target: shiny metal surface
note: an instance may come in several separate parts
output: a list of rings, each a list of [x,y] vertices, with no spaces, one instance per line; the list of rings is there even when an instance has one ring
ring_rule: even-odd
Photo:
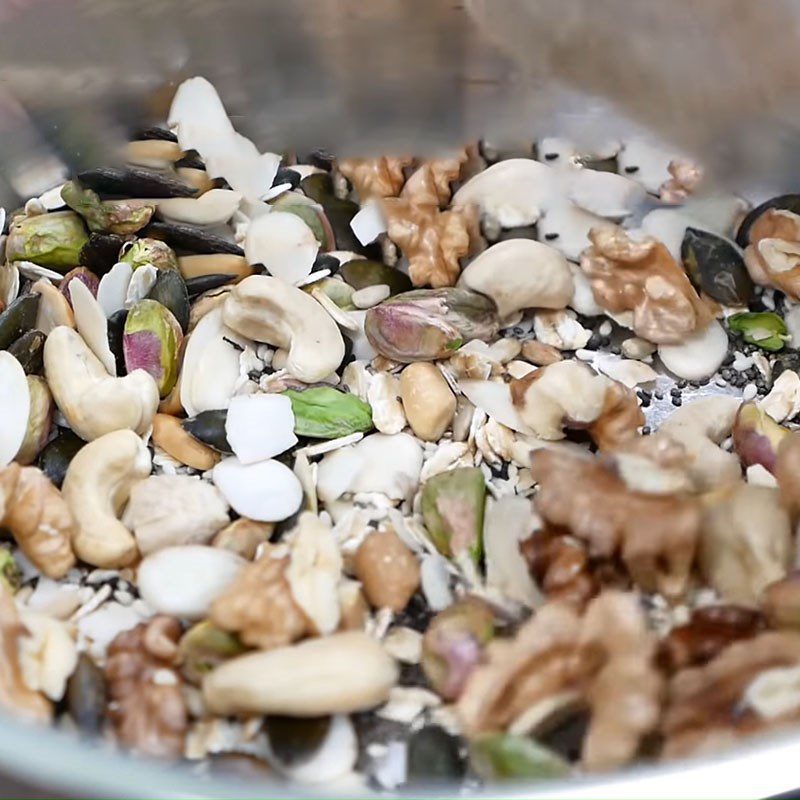
[[[238,127],[265,149],[306,151],[319,147],[345,153],[385,151],[431,153],[483,134],[498,142],[529,142],[542,135],[568,134],[590,142],[643,130],[700,157],[731,185],[759,192],[788,188],[797,171],[800,116],[800,75],[794,63],[799,1],[783,0],[411,0],[0,0],[0,205],[11,206],[54,185],[73,168],[106,162],[135,127],[163,120],[177,80],[199,73],[215,83]],[[193,770],[137,761],[57,731],[34,731],[0,716],[0,768],[23,779],[81,796],[193,797],[297,796],[298,790],[284,784],[212,779]],[[721,757],[557,784],[502,787],[506,797],[760,797],[794,789],[800,781],[792,765],[800,749],[800,734],[752,744]],[[300,795],[331,794],[330,787],[303,786]],[[425,787],[430,796],[453,796],[452,788]]]

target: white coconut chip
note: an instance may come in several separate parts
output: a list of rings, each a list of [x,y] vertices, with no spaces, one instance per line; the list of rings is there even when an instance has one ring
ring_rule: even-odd
[[[107,318],[102,308],[87,286],[81,280],[71,280],[68,286],[72,303],[77,330],[88,346],[101,362],[111,376],[117,375],[116,360],[109,346]]]
[[[222,307],[218,306],[203,316],[187,339],[180,381],[180,395],[181,403],[189,416],[193,416],[202,411],[227,408],[234,394],[240,375],[239,365],[240,351],[234,344],[243,349],[247,342],[225,326],[222,320]]]
[[[61,192],[62,188],[66,185],[62,183],[45,192],[39,196],[38,200],[47,211],[53,211],[65,208],[66,204],[62,197]],[[0,221],[0,229],[2,229],[2,221]]]
[[[299,509],[303,500],[303,491],[299,480],[289,468],[277,461],[269,460],[247,465],[243,464],[235,456],[221,460],[212,470],[212,480],[228,502],[240,515],[262,522],[277,522],[289,517]]]
[[[125,307],[125,302],[133,274],[132,266],[125,262],[119,262],[113,266],[109,272],[100,279],[97,295],[97,300],[106,316],[110,317],[116,312]]]
[[[196,198],[181,197],[156,200],[159,215],[165,219],[170,221],[201,226],[211,226],[220,225],[228,222],[239,207],[242,200],[242,194],[233,190],[219,189],[212,189]]]
[[[319,245],[310,227],[297,215],[279,211],[275,211],[252,221],[248,229],[244,247],[246,257],[249,264],[263,264],[271,275],[292,284],[303,279],[310,273],[319,249]]]
[[[460,390],[474,406],[482,410],[501,424],[515,431],[528,434],[533,432],[522,420],[512,402],[509,385],[501,381],[483,380],[461,380],[458,385]]]
[[[684,342],[674,345],[659,345],[658,354],[665,367],[680,378],[691,380],[698,380],[711,376],[722,364],[728,352],[728,339],[724,329],[715,319],[706,328],[691,335]]]
[[[290,398],[276,394],[259,394],[255,395],[238,396],[232,399],[228,408],[225,425],[226,436],[233,452],[242,464],[250,464],[272,458],[294,446],[298,441],[294,431],[295,419]]]
[[[212,177],[223,177],[233,189],[241,193],[245,198],[255,201],[262,199],[271,188],[281,160],[280,154],[268,153],[261,154],[251,141],[235,131],[216,91],[210,82],[201,77],[194,77],[185,81],[178,87],[169,112],[168,123],[177,133],[178,143],[183,150],[195,149],[204,160],[208,174]]]
[[[155,267],[150,264],[145,264],[135,269],[128,285],[124,305],[125,308],[129,308],[139,301],[147,297],[157,279],[158,271]]]
[[[63,274],[31,262],[22,260],[14,262],[20,272],[23,276],[32,280],[37,280],[41,278],[45,278],[53,282],[58,283],[64,278]]]
[[[0,418],[3,422],[0,426],[0,466],[5,467],[14,459],[25,437],[30,409],[30,394],[25,373],[18,360],[6,351],[0,351]]]
[[[647,364],[638,360],[620,358],[611,354],[599,353],[594,358],[593,365],[598,371],[632,389],[639,384],[655,381],[658,376],[654,369]]]
[[[351,229],[361,244],[365,246],[372,243],[382,234],[388,230],[388,225],[379,201],[375,200],[370,200],[354,215],[350,223]]]

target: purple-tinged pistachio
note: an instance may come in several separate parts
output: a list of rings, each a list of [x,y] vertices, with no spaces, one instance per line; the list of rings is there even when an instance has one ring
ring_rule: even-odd
[[[123,235],[136,233],[148,224],[155,211],[155,204],[142,200],[130,199],[110,200],[102,201],[94,190],[84,188],[76,181],[71,181],[62,187],[61,194],[65,203],[84,218],[90,230],[94,232],[105,232]]]
[[[27,380],[30,399],[30,408],[25,436],[14,460],[21,464],[27,465],[32,463],[47,443],[51,429],[54,411],[54,401],[46,380],[38,376],[27,375]]]
[[[433,689],[446,700],[455,700],[461,693],[471,672],[481,660],[485,646],[493,636],[494,628],[492,611],[487,604],[475,597],[468,597],[457,602],[435,616],[429,625],[423,639],[421,665]]]
[[[72,303],[69,288],[70,282],[74,280],[78,280],[85,284],[95,298],[99,287],[99,278],[91,271],[85,267],[76,267],[65,275],[59,285],[59,291],[64,295],[71,307]]]
[[[161,397],[165,397],[175,385],[178,372],[178,356],[182,339],[181,328],[174,316],[165,306],[155,300],[145,299],[135,304],[129,311],[124,327],[123,348],[126,370],[129,374],[136,369],[145,369],[156,381]]]
[[[119,260],[131,265],[133,271],[141,266],[150,264],[160,270],[178,270],[178,259],[173,249],[166,243],[158,239],[145,237],[124,245],[120,254]]]
[[[785,627],[800,628],[800,570],[789,573],[784,579],[771,584],[765,588],[761,600],[762,609],[770,624],[776,627]]]
[[[535,780],[561,778],[570,773],[570,765],[556,753],[528,737],[505,733],[490,733],[482,735],[470,743],[470,763],[477,774],[486,781],[511,780]]]
[[[11,261],[30,261],[39,265],[57,270],[66,270],[78,264],[81,250],[89,239],[82,220],[78,215],[71,211],[63,211],[21,218],[11,224],[6,244],[6,260]]]
[[[422,360],[434,360],[447,357],[471,339],[490,340],[498,331],[497,307],[490,298],[470,290],[452,287],[407,292],[393,296],[366,313],[365,332],[370,342],[382,355],[393,360],[406,363]]]
[[[734,449],[745,467],[758,464],[774,474],[779,444],[790,431],[777,423],[755,403],[745,403],[739,409],[733,428],[733,441]]]
[[[486,486],[482,471],[475,466],[455,469],[435,475],[426,482],[422,491],[422,515],[431,541],[443,555],[456,558],[467,552],[476,564],[480,559],[482,551],[482,537],[486,492]]]

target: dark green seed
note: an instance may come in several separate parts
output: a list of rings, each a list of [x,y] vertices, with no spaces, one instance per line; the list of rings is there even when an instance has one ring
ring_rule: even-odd
[[[365,249],[355,236],[350,225],[352,218],[359,210],[359,205],[351,201],[337,198],[334,193],[331,177],[326,173],[315,173],[304,178],[300,183],[300,187],[305,194],[322,206],[333,231],[336,242],[336,249],[343,250],[348,250],[361,253]]]
[[[16,298],[0,315],[0,350],[6,350],[23,334],[33,329],[35,324],[40,297],[38,294],[29,294]]]
[[[203,275],[188,279],[185,283],[189,298],[195,297],[207,291],[218,288],[231,282],[236,279],[236,276],[231,274],[211,274],[207,275]]]
[[[102,728],[105,713],[106,699],[106,684],[103,672],[86,654],[82,654],[74,671],[68,680],[66,692],[66,704],[70,715],[81,732],[87,735],[98,735]]]
[[[190,305],[187,286],[179,272],[175,270],[159,270],[156,280],[147,298],[155,300],[170,310],[175,317],[184,333],[187,331],[189,323]]]
[[[72,459],[86,443],[72,431],[66,428],[60,429],[57,436],[47,444],[40,454],[38,460],[38,466],[44,472],[54,485],[60,488],[62,484],[68,467]]]
[[[340,273],[343,279],[356,290],[380,284],[388,285],[393,296],[410,290],[414,287],[408,275],[381,262],[360,259],[347,262],[341,268]]]
[[[43,368],[43,350],[46,336],[43,332],[34,329],[27,332],[21,336],[8,347],[8,351],[19,361],[27,375],[40,375]]]
[[[79,263],[100,277],[107,272],[118,262],[121,248],[131,237],[124,237],[116,234],[96,233],[91,233],[88,241],[84,246],[79,255]]]
[[[143,236],[155,238],[164,241],[173,249],[198,254],[226,253],[243,256],[245,252],[234,242],[200,227],[184,224],[160,222],[151,222],[142,232]]]
[[[194,417],[183,420],[181,424],[186,431],[200,441],[223,453],[231,453],[232,451],[225,432],[225,423],[227,413],[226,409],[202,411]]]
[[[752,298],[754,286],[745,266],[741,253],[732,243],[723,238],[709,232],[690,227],[686,229],[681,248],[681,257],[685,268],[693,284],[712,298],[725,305],[746,305]]]
[[[120,309],[109,317],[107,323],[108,340],[110,349],[115,359],[117,371],[117,376],[121,377],[127,374],[124,355],[123,341],[124,339],[124,329],[128,314],[128,309]]]
[[[459,740],[440,727],[431,725],[423,728],[412,734],[408,742],[407,779],[409,783],[451,782],[462,778],[465,772],[465,763],[460,754]]]
[[[313,756],[323,743],[330,729],[331,717],[322,717],[302,718],[282,716],[267,716],[265,727],[271,750],[279,762],[284,765],[289,766],[309,760]]]
[[[192,197],[197,194],[197,190],[163,172],[133,166],[124,168],[104,167],[82,171],[77,174],[77,179],[83,186],[91,189],[103,196],[155,198]]]

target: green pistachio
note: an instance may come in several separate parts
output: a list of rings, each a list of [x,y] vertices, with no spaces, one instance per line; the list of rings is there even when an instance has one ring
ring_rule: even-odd
[[[781,350],[790,338],[787,327],[781,317],[772,312],[746,312],[733,315],[727,319],[728,326],[731,331],[741,335],[745,341],[769,352],[775,352]]]
[[[151,265],[160,270],[178,270],[178,259],[173,249],[163,241],[152,238],[141,238],[128,245],[124,245],[119,260],[129,264],[134,270],[143,265]]]
[[[365,319],[365,332],[370,342],[381,354],[390,359],[406,363],[422,360],[434,360],[446,357],[471,339],[490,340],[498,331],[497,307],[489,297],[466,289],[452,287],[426,290],[416,290],[399,294],[368,310]]]
[[[373,428],[371,407],[353,394],[342,392],[330,387],[314,387],[302,391],[288,390],[282,393],[291,400],[295,421],[295,435],[321,439],[333,439],[360,431],[365,432]]]
[[[191,627],[180,639],[178,650],[182,672],[192,682],[199,683],[203,676],[221,662],[241,654],[246,649],[237,636],[216,627],[207,619]]]
[[[57,270],[67,271],[79,263],[80,252],[89,239],[82,219],[70,210],[20,218],[11,224],[6,244],[6,257],[8,261],[28,261]]]
[[[126,370],[129,374],[136,369],[143,369],[152,375],[158,385],[161,396],[165,397],[173,388],[177,379],[178,369],[178,356],[182,339],[181,328],[174,316],[165,306],[155,300],[145,299],[135,304],[130,310],[125,321],[123,337],[123,348]]]
[[[102,201],[94,190],[84,188],[76,181],[72,181],[62,186],[61,195],[65,203],[84,218],[90,230],[94,232],[105,232],[123,235],[136,233],[150,221],[155,210],[155,204],[141,200],[127,199]]]
[[[9,549],[5,547],[0,547],[0,580],[13,594],[19,589],[22,579],[22,572],[15,560],[13,555]]]
[[[482,535],[486,493],[485,481],[481,470],[476,467],[455,469],[435,475],[424,484],[422,492],[422,515],[431,541],[443,555],[456,558],[466,551],[476,563],[480,560],[482,549]]]
[[[559,778],[568,775],[570,770],[569,764],[554,752],[533,740],[523,736],[501,733],[484,734],[470,743],[470,761],[477,774],[485,780],[523,779],[530,780]]]

